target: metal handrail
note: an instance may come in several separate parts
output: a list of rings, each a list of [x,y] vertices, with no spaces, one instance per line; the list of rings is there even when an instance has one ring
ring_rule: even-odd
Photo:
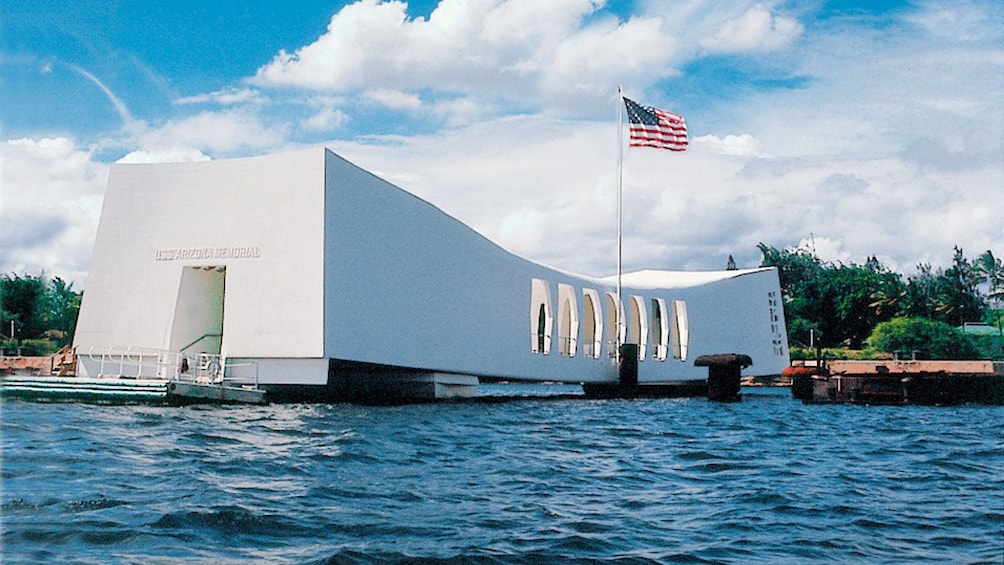
[[[145,368],[154,367],[154,377],[159,376],[176,382],[187,381],[195,382],[200,381],[216,384],[232,383],[242,385],[253,385],[256,390],[259,385],[259,365],[257,361],[248,361],[236,363],[228,363],[221,355],[204,353],[193,359],[197,363],[192,367],[184,367],[190,357],[187,353],[146,347],[126,347],[117,345],[106,347],[91,346],[87,353],[87,358],[100,364],[99,374],[105,375],[105,368],[118,364],[118,375],[124,376],[127,367],[136,369],[135,378],[149,378],[144,376]],[[227,375],[231,368],[254,366],[253,379],[231,377]]]
[[[198,338],[187,345],[179,349],[179,352],[184,352],[197,343],[208,337],[218,337],[222,338],[222,334],[206,333]]]
[[[136,346],[126,347],[116,345],[102,348],[95,346],[90,347],[87,354],[88,359],[99,363],[99,374],[105,375],[107,366],[118,363],[118,374],[121,376],[126,374],[126,366],[136,366],[136,375],[130,375],[139,378],[144,378],[144,370],[148,367],[154,367],[156,375],[162,374],[165,368],[177,369],[180,363],[180,353],[154,348]]]

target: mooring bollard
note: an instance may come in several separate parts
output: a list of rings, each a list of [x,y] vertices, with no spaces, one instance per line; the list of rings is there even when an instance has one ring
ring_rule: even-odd
[[[752,360],[748,355],[731,353],[699,356],[695,361],[695,366],[707,366],[709,371],[707,382],[707,396],[709,400],[720,402],[733,402],[741,399],[740,389],[741,369],[752,365]]]

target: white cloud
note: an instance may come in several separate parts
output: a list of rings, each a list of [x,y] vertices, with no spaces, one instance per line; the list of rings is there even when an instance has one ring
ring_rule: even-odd
[[[570,119],[586,107],[613,109],[613,86],[620,82],[638,94],[709,53],[771,52],[768,77],[802,77],[794,85],[770,87],[738,81],[743,90],[705,97],[691,93],[689,123],[700,132],[685,154],[633,148],[624,156],[626,268],[721,268],[731,253],[742,267],[759,263],[758,242],[784,248],[814,237],[818,253],[828,260],[861,262],[874,253],[892,268],[910,272],[918,262],[949,263],[953,244],[974,255],[988,248],[1003,256],[1004,220],[992,191],[1004,184],[1001,93],[1004,64],[990,9],[979,4],[926,5],[876,30],[855,19],[823,21],[805,27],[767,2],[638,2],[646,9],[623,21],[596,10],[597,2],[443,1],[428,19],[408,20],[402,3],[364,0],[333,15],[327,32],[309,45],[280,55],[260,68],[252,83],[273,89],[260,107],[255,88],[234,87],[182,100],[180,112],[200,102],[233,106],[179,117],[153,126],[138,121],[105,144],[130,152],[124,160],[202,159],[270,152],[349,124],[356,106],[401,109],[401,115],[441,118],[450,128],[425,135],[370,136],[328,144],[348,158],[444,209],[514,252],[568,270],[599,276],[613,272],[617,174],[614,118],[593,122]],[[86,262],[94,226],[71,246],[65,234],[96,220],[106,166],[67,139],[10,141],[4,149],[3,215],[19,222],[17,232],[0,226],[0,270]],[[94,211],[75,215],[39,202],[62,202]],[[15,196],[19,190],[37,191],[39,199]],[[289,86],[321,91],[307,97]]]
[[[668,65],[674,54],[673,41],[665,35],[660,18],[634,17],[623,23],[610,16],[595,16],[603,2],[588,0],[543,3],[521,0],[442,1],[428,18],[408,19],[404,3],[362,0],[346,6],[332,17],[325,35],[291,53],[282,50],[250,80],[253,84],[271,87],[295,87],[334,92],[365,91],[378,94],[387,105],[419,101],[400,94],[425,89],[455,95],[476,94],[487,101],[504,96],[518,103],[546,103],[555,108],[566,107],[571,97],[608,98],[618,81],[646,85],[677,72]]]
[[[337,108],[329,107],[323,107],[315,114],[302,122],[302,126],[306,129],[314,131],[327,131],[339,128],[349,121],[349,116]]]
[[[234,153],[240,151],[252,151],[273,148],[281,145],[288,137],[288,126],[282,124],[274,125],[265,124],[260,114],[244,109],[236,109],[227,111],[203,112],[136,133],[135,137],[140,149],[157,151],[161,148],[190,147],[214,153]]]
[[[607,19],[579,30],[563,39],[555,46],[550,65],[542,71],[544,89],[553,97],[576,98],[575,94],[584,93],[591,100],[608,97],[617,82],[639,88],[676,73],[671,66],[675,51],[675,41],[666,32],[661,19],[640,17],[621,23],[611,19]]]
[[[198,149],[189,147],[176,146],[174,147],[164,147],[148,150],[138,150],[130,152],[118,160],[117,163],[166,163],[207,161],[211,159]]]
[[[816,238],[812,233],[810,236],[799,241],[797,248],[807,250],[811,252],[821,260],[835,265],[842,264],[849,264],[853,262],[853,257],[851,253],[845,249],[843,241],[839,239],[833,239],[826,237],[822,237]]]
[[[69,281],[82,282],[86,275],[108,169],[107,165],[95,161],[92,151],[77,147],[73,141],[64,137],[51,138],[24,138],[8,141],[0,145],[0,160],[2,171],[0,186],[0,272],[35,275],[44,270],[51,276],[59,276]]]
[[[920,10],[907,14],[906,21],[922,26],[928,33],[955,41],[965,42],[992,39],[1000,34],[1001,9],[999,5],[988,11],[986,3],[982,3],[960,0],[948,3],[927,0],[919,3]]]
[[[345,7],[331,18],[326,33],[312,44],[302,47],[291,54],[283,50],[267,65],[258,70],[254,82],[267,85],[289,85],[320,89],[336,87],[354,88],[369,84],[371,76],[385,66],[393,66],[394,61],[390,60],[376,69],[371,69],[369,57],[388,57],[399,51],[408,51],[401,38],[401,32],[407,25],[422,26],[422,21],[409,25],[405,11],[406,5],[401,2],[378,2],[374,0],[364,0]]]
[[[738,17],[723,22],[711,36],[701,40],[700,45],[711,52],[725,53],[751,51],[772,51],[787,46],[803,32],[803,26],[794,19],[774,14],[770,7],[759,4],[755,4]]]
[[[182,105],[211,103],[225,106],[229,106],[241,104],[250,104],[259,105],[267,102],[267,98],[258,91],[253,89],[245,88],[227,88],[218,91],[179,98],[174,101],[175,104]]]
[[[693,139],[694,143],[702,145],[708,148],[725,155],[747,156],[764,156],[760,149],[759,143],[751,134],[744,134],[736,135],[730,134],[723,137],[712,135],[699,136]]]
[[[401,109],[418,109],[421,105],[421,100],[417,95],[390,89],[376,89],[363,92],[363,97],[378,103],[388,108]]]

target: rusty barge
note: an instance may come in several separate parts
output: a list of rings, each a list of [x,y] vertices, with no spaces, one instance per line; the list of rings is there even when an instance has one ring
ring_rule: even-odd
[[[875,360],[859,361],[833,360],[817,365],[810,363],[791,367],[793,397],[811,403],[832,403],[900,405],[914,404],[925,405],[953,405],[969,403],[1004,405],[1004,363],[989,361],[912,360]]]

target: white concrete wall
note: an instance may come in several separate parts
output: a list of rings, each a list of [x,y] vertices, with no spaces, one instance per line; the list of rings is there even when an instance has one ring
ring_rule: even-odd
[[[393,186],[329,153],[327,161],[325,284],[325,355],[331,357],[454,372],[508,376],[530,374],[534,359],[514,352],[530,353],[527,317],[531,275],[539,270],[534,265],[508,253],[428,203]]]
[[[218,162],[112,166],[75,339],[80,354],[92,346],[129,345],[168,349],[184,266],[226,266],[223,354],[237,356],[321,358],[323,354],[323,149],[314,149],[294,153]]]
[[[495,377],[592,382],[616,379],[616,368],[605,347],[599,360],[582,355],[581,328],[575,357],[562,356],[557,345],[557,303],[559,282],[575,288],[578,308],[583,307],[582,289],[612,290],[609,284],[552,270],[511,255],[427,202],[397,188],[329,153],[327,159],[325,258],[325,356],[330,357]],[[638,296],[649,317],[651,298],[686,299],[690,315],[690,353],[685,360],[654,361],[648,354],[640,369],[640,382],[706,378],[706,368],[693,367],[693,359],[702,354],[742,352],[755,358],[748,374],[775,374],[788,364],[786,341],[778,352],[771,342],[768,292],[777,290],[776,272],[764,270],[751,272],[743,271],[687,279],[694,287],[665,290],[624,287],[623,297]],[[532,353],[532,279],[548,280],[552,315],[550,354]]]

